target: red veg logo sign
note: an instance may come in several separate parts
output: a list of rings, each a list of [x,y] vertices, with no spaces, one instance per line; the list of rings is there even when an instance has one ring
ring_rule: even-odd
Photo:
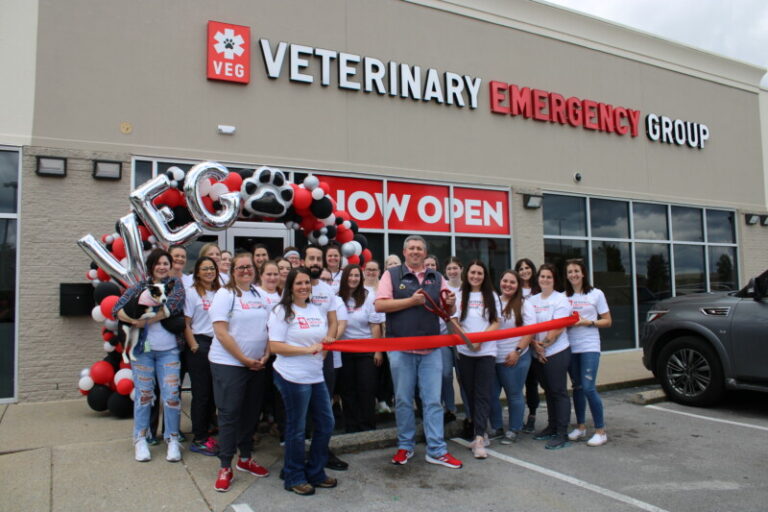
[[[208,21],[207,54],[207,78],[211,80],[220,80],[247,84],[250,80],[250,28],[244,26]]]

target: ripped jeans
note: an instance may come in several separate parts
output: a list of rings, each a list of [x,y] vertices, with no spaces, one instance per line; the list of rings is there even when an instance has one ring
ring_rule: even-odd
[[[181,407],[180,390],[180,368],[179,349],[175,348],[170,350],[160,351],[150,351],[137,355],[132,367],[135,394],[134,405],[134,440],[147,435],[149,430],[151,407],[156,398],[154,392],[155,382],[157,378],[163,402],[164,426],[164,439],[168,440],[172,436],[178,436],[179,431]]]
[[[596,389],[597,374],[600,357],[600,352],[571,353],[570,365],[568,371],[572,380],[574,409],[576,416],[577,424],[586,424],[586,406],[588,401],[595,428],[600,429],[605,427],[602,401]]]

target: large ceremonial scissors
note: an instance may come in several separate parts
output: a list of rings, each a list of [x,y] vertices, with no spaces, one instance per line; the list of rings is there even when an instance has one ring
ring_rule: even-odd
[[[440,291],[440,303],[439,305],[433,300],[431,296],[422,289],[417,291],[422,294],[426,298],[424,306],[427,310],[443,319],[448,327],[456,334],[460,336],[465,345],[472,351],[476,351],[475,347],[469,339],[457,320],[450,315],[447,303],[447,299],[452,292],[446,288]]]

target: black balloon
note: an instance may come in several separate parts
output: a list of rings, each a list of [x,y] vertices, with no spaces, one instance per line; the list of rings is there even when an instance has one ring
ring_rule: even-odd
[[[113,392],[109,387],[97,384],[91,389],[87,396],[88,405],[95,411],[101,412],[107,410],[108,406],[108,401]]]
[[[114,391],[109,397],[107,401],[107,407],[112,414],[119,418],[130,418],[133,414],[133,402],[128,395],[123,395]]]
[[[319,219],[323,219],[328,217],[332,214],[333,210],[333,205],[328,197],[324,197],[318,200],[313,200],[309,208],[311,212],[315,217]]]
[[[330,225],[332,226],[326,226],[328,239],[334,239],[337,233],[337,230],[335,225]]]
[[[361,248],[366,249],[368,245],[367,239],[364,234],[358,233],[354,236],[354,240],[358,242],[363,247]]]
[[[182,206],[177,206],[172,209],[174,216],[173,220],[170,224],[174,227],[180,227],[185,225],[193,221],[193,219],[189,211],[186,207]]]
[[[90,269],[96,270],[98,269],[98,265],[94,262],[92,261],[90,264]]]
[[[344,221],[344,218],[341,216],[336,216],[335,220],[335,224],[337,225],[341,225]]]
[[[151,249],[152,248],[152,244],[147,240],[142,240],[142,249],[146,251]]]
[[[353,233],[357,234],[359,229],[358,226],[354,220],[350,220],[351,227],[350,228],[353,232]]]
[[[318,238],[322,234],[320,230],[315,230],[312,232],[312,236],[316,238]]]
[[[105,361],[109,363],[113,366],[114,371],[116,372],[120,369],[119,366],[122,361],[122,355],[116,351],[112,351],[107,353],[103,359]],[[119,328],[118,331],[122,331]],[[117,337],[119,340],[120,336]]]
[[[102,300],[108,296],[116,295],[120,297],[121,293],[119,286],[110,280],[109,282],[102,282],[97,285],[94,290],[94,299],[96,304],[100,304]]]

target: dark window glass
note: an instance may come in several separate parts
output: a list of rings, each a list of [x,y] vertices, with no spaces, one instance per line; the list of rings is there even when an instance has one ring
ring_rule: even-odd
[[[736,247],[715,247],[709,247],[709,259],[710,291],[721,291],[734,290],[738,289],[737,277],[736,254]]]
[[[152,162],[148,161],[140,160],[136,160],[134,167],[134,177],[135,187],[137,188],[141,185],[152,179]]]
[[[15,314],[16,310],[15,297],[16,277],[17,221],[13,219],[0,219],[0,272],[0,399],[14,397],[15,343]]]
[[[546,263],[554,264],[558,270],[558,277],[555,289],[563,291],[565,282],[565,261],[569,259],[582,258],[589,269],[589,256],[587,252],[587,241],[578,240],[545,239],[545,252],[544,259]]]
[[[545,194],[543,202],[543,209],[544,231],[544,235],[569,236],[586,236],[586,198]]]
[[[613,321],[611,329],[600,329],[602,350],[613,350],[631,348],[635,348],[634,335],[634,309],[632,289],[631,262],[630,244],[625,242],[593,242],[592,249],[593,272],[594,286],[602,290],[605,295]]]
[[[636,277],[639,322],[642,332],[642,325],[645,321],[647,313],[655,302],[671,296],[671,283],[670,268],[669,245],[665,244],[635,243]]]
[[[713,210],[707,209],[707,232],[708,242],[727,243],[735,243],[734,212],[727,211]]]
[[[505,238],[456,237],[456,253],[465,264],[474,259],[478,259],[484,262],[489,268],[491,279],[495,286],[500,279],[501,275],[506,269],[510,268],[510,254],[509,239]],[[442,258],[440,262],[441,267],[448,258]]]
[[[675,295],[682,295],[707,291],[706,290],[704,255],[704,246],[680,245],[674,245],[674,251],[675,273]]]
[[[668,233],[667,205],[644,203],[633,203],[633,217],[634,237],[638,239],[666,240],[669,238]]]
[[[205,244],[212,242],[218,244],[220,238],[216,235],[203,235],[186,245],[187,251],[187,263],[185,267],[185,273],[189,273],[193,272],[196,263],[199,256],[199,252]],[[220,249],[224,251],[224,247],[220,246]]]
[[[674,240],[685,241],[704,241],[703,235],[702,210],[698,208],[672,206],[672,232]]]
[[[381,233],[369,233],[360,231],[367,238],[368,248],[371,251],[373,259],[379,263],[380,268],[383,267],[384,257],[384,235]]]
[[[590,211],[591,233],[592,237],[619,238],[629,238],[628,203],[623,201],[595,199],[590,199]]]
[[[18,152],[14,151],[0,151],[0,213],[17,213],[18,180]]]
[[[435,254],[438,258],[438,262],[444,262],[451,254],[451,245],[450,236],[421,235],[427,241],[427,250],[428,254]],[[406,234],[391,234],[389,237],[389,252],[398,256],[404,263],[403,248],[404,240],[410,235]],[[464,259],[463,254],[460,258]]]

